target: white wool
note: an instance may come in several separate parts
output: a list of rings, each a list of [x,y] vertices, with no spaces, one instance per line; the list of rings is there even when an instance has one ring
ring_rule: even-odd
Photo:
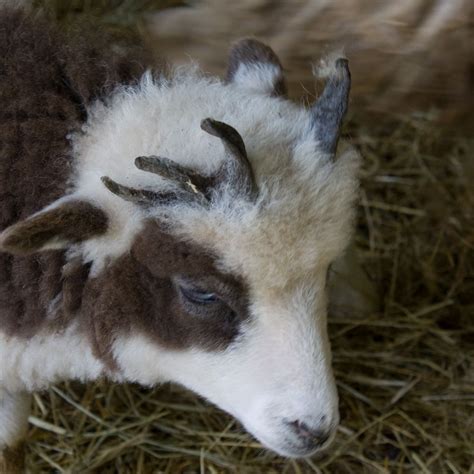
[[[271,95],[274,91],[276,84],[282,77],[282,72],[280,67],[274,64],[257,62],[258,63],[241,63],[237,69],[233,77],[233,81],[241,87],[245,88],[249,91],[258,92]]]
[[[159,155],[208,174],[215,170],[224,158],[223,147],[220,140],[202,131],[199,122],[208,117],[225,122],[236,128],[243,138],[262,195],[259,208],[237,200],[234,192],[219,194],[210,210],[178,205],[165,210],[178,232],[211,247],[216,246],[229,267],[249,265],[248,274],[255,276],[254,269],[272,267],[269,278],[285,279],[285,275],[277,275],[286,265],[274,260],[275,253],[290,261],[307,262],[311,270],[319,262],[326,264],[340,253],[346,244],[351,230],[353,205],[357,190],[356,169],[359,161],[354,151],[348,151],[333,162],[318,153],[311,132],[310,112],[286,100],[273,98],[237,85],[203,77],[192,69],[179,72],[172,80],[153,80],[150,74],[146,74],[138,87],[121,89],[107,104],[97,103],[82,135],[74,137],[74,148],[78,162],[74,182],[75,194],[96,203],[108,213],[111,225],[108,233],[85,243],[83,249],[86,256],[97,264],[109,257],[115,257],[128,250],[146,215],[137,207],[110,193],[99,180],[105,174],[120,183],[133,187],[159,189],[171,185],[158,176],[138,170],[133,164],[136,156]]]
[[[77,379],[83,381],[96,379],[106,374],[103,363],[93,356],[89,342],[78,330],[76,325],[71,325],[67,330],[54,334],[47,331],[36,335],[30,339],[15,337],[10,337],[0,333],[0,457],[3,446],[13,446],[24,438],[27,430],[27,420],[30,412],[28,392],[46,389],[50,384],[65,380]]]
[[[41,332],[31,338],[11,337],[0,333],[0,390],[5,389],[12,393],[17,392],[40,390],[47,388],[50,384],[64,380],[75,379],[84,381],[98,378],[105,373],[104,364],[93,355],[91,346],[85,335],[81,334],[75,323],[64,331],[53,334],[49,331]]]

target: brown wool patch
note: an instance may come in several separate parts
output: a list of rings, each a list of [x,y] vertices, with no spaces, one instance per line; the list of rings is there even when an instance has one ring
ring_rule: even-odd
[[[120,83],[135,83],[150,63],[143,49],[134,46],[114,47],[110,38],[101,31],[86,27],[70,29],[67,37],[54,25],[37,12],[31,15],[19,9],[0,8],[0,231],[29,217],[65,194],[73,163],[67,135],[79,129],[86,116],[86,106],[105,95]],[[80,302],[75,288],[82,288],[85,269],[77,270],[76,277],[70,275],[63,280],[62,269],[64,262],[62,251],[50,251],[26,257],[9,255],[0,251],[0,331],[25,337],[31,337],[45,326],[49,303],[62,289],[65,308],[77,308]]]
[[[114,340],[121,334],[138,333],[144,335],[162,347],[173,349],[184,349],[196,347],[211,351],[223,350],[233,342],[241,332],[242,324],[250,318],[248,307],[248,293],[245,283],[238,277],[223,273],[217,269],[215,257],[196,245],[184,242],[162,230],[157,221],[149,221],[134,243],[131,254],[121,257],[99,276],[88,280],[84,292],[82,312],[84,319],[84,329],[93,340],[96,355],[102,358],[112,368],[116,368],[111,353]],[[191,282],[203,290],[218,294],[219,301],[211,304],[194,304],[184,297],[179,287],[179,281]]]

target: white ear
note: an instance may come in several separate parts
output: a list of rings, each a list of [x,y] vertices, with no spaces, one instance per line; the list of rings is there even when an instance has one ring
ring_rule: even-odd
[[[228,82],[232,82],[250,90],[273,96],[286,96],[286,86],[283,75],[283,69],[277,56],[270,47],[254,39],[243,39],[235,43],[230,52],[229,56],[227,74],[226,78]]]
[[[48,207],[24,220],[12,225],[0,234],[0,251],[21,255],[26,255],[45,250],[64,248],[72,244],[80,242],[92,237],[105,233],[107,229],[107,216],[103,211],[86,201],[67,199],[61,199]]]

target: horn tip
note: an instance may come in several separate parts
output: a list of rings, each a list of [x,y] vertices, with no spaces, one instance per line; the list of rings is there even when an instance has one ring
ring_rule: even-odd
[[[115,182],[110,178],[107,176],[101,176],[101,181],[103,184],[109,191],[114,192],[117,186]]]
[[[340,69],[341,68],[348,69],[349,61],[348,59],[344,57],[339,57],[341,58],[336,59],[335,64],[336,68]]]
[[[313,73],[317,78],[324,79],[330,79],[343,80],[347,78],[350,78],[349,61],[346,57],[339,52],[339,53],[331,55],[325,58],[321,59],[319,65],[313,68]]]
[[[134,159],[134,166],[138,169],[144,171],[150,171],[150,167],[151,163],[155,163],[157,161],[155,156],[139,156]]]
[[[206,118],[201,121],[201,122],[200,126],[202,130],[213,136],[218,137],[220,136],[219,130],[222,129],[222,123],[211,118]]]
[[[139,156],[134,159],[134,165],[136,168],[141,170],[143,165],[143,161],[142,158],[144,157]]]
[[[203,119],[200,124],[201,129],[209,133],[211,133],[212,130],[214,130],[216,121],[213,119],[208,117],[208,118]]]

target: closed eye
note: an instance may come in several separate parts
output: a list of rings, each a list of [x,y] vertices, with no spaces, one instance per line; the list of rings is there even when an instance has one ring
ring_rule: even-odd
[[[201,304],[210,304],[215,303],[219,301],[219,297],[214,293],[210,292],[206,292],[199,289],[183,285],[179,285],[179,289],[182,295],[188,300],[194,303]]]

